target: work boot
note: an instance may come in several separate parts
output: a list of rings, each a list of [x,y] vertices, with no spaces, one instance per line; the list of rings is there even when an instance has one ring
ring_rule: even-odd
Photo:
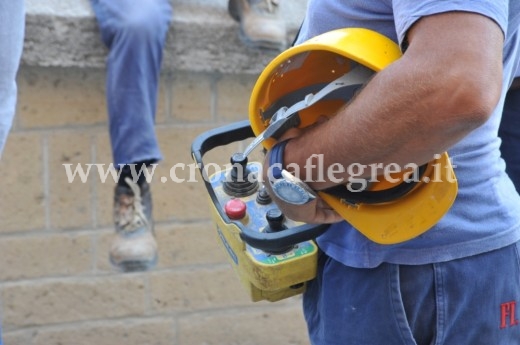
[[[147,270],[155,265],[157,261],[157,244],[153,234],[152,203],[149,183],[144,182],[141,187],[128,178],[125,178],[126,185],[117,185],[115,189],[114,206],[114,218],[116,233],[110,249],[110,260],[113,265],[124,271],[134,271]]]
[[[286,29],[284,20],[280,17],[279,4],[279,0],[229,0],[228,5],[228,11],[232,18],[240,23],[240,37],[243,42],[250,47],[279,50],[284,50],[286,47]]]

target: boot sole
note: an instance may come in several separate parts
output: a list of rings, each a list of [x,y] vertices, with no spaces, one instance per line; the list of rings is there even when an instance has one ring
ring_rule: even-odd
[[[113,266],[124,272],[128,272],[147,271],[156,266],[158,259],[157,254],[153,259],[149,260],[130,260],[117,263],[110,258],[110,261]]]
[[[242,42],[247,46],[251,48],[259,49],[263,49],[281,52],[282,51],[286,49],[286,43],[263,40],[252,41],[243,31],[240,27],[239,33],[239,37]]]

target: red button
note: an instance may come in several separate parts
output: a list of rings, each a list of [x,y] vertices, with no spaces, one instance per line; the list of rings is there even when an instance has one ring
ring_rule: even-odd
[[[246,205],[242,200],[238,199],[231,199],[226,203],[224,208],[225,210],[226,215],[231,219],[242,219],[246,214]]]

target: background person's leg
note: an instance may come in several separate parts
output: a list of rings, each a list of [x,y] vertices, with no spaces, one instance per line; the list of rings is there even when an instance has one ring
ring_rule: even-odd
[[[169,0],[151,0],[146,2],[129,0],[91,0],[99,25],[103,41],[108,47],[106,95],[108,108],[110,137],[114,162],[121,167],[121,177],[115,189],[114,204],[114,220],[116,232],[110,251],[110,261],[116,266],[126,271],[143,270],[153,266],[157,259],[157,245],[153,232],[152,203],[150,188],[143,175],[138,179],[133,176],[128,164],[136,164],[134,171],[138,172],[147,166],[162,159],[155,131],[155,117],[160,70],[164,45],[172,14],[171,6]]]
[[[157,161],[162,158],[157,141],[154,126],[160,70],[165,41],[172,13],[169,0],[138,1],[128,0],[92,0],[104,43],[108,46],[106,93],[109,117],[110,135],[115,164],[125,164],[151,160]]]
[[[499,130],[499,136],[502,140],[501,148],[500,149],[503,157],[506,162],[506,171],[512,180],[518,192],[520,192],[520,88],[519,88],[509,90],[506,96],[501,124]]]
[[[22,52],[24,35],[25,18],[24,1],[1,1],[0,4],[0,158],[15,114],[17,95],[16,76],[18,69]]]
[[[16,77],[19,65],[23,47],[24,32],[25,24],[25,13],[23,1],[1,1],[0,4],[0,159],[15,114],[17,95]],[[4,344],[3,343],[0,329],[0,345]]]

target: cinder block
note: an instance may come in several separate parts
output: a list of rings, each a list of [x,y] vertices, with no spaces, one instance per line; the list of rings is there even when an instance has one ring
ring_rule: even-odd
[[[242,307],[250,305],[251,302],[231,268],[225,265],[210,268],[200,267],[189,269],[177,270],[170,272],[152,272],[150,275],[150,286],[152,306],[152,313],[159,314],[173,312],[200,311],[211,309],[216,309],[224,307]]]
[[[65,229],[83,228],[92,226],[92,200],[93,194],[92,190],[94,179],[99,179],[98,169],[94,166],[87,164],[93,164],[92,149],[92,134],[88,131],[70,130],[66,131],[58,131],[49,138],[49,168],[50,190],[50,226],[54,228]],[[81,171],[85,174],[82,179]]]
[[[6,282],[15,280],[41,278],[46,277],[85,274],[92,270],[92,256],[93,252],[91,236],[86,234],[74,234],[58,233],[60,234],[38,235],[10,238],[5,236],[0,242],[0,251],[2,254],[2,259],[0,262],[0,281]]]
[[[62,278],[53,280],[33,281],[9,284],[2,287],[2,293],[4,324],[4,329],[9,330],[21,327],[49,325],[70,322],[106,319],[120,317],[130,317],[143,316],[145,312],[145,285],[143,276],[138,274],[131,274],[123,276],[76,278]]]
[[[164,268],[193,265],[215,265],[227,263],[227,257],[224,249],[219,246],[217,237],[215,224],[211,222],[198,222],[191,224],[163,225],[156,228],[157,239],[159,246],[159,263],[158,268]],[[230,271],[232,266],[229,266]]]
[[[169,110],[170,98],[169,94],[171,88],[169,80],[169,76],[166,72],[161,74],[159,84],[158,96],[156,109],[155,120],[156,124],[168,122],[168,114]]]
[[[214,75],[207,73],[189,73],[182,71],[174,71],[171,80],[171,115],[173,122],[178,123],[210,122],[214,120],[214,114],[213,105],[215,102],[215,95],[212,89],[214,84]]]
[[[109,251],[112,240],[115,234],[115,230],[110,228],[103,231],[98,231],[96,235],[96,245],[95,266],[97,272],[118,272],[118,269],[111,265],[109,261]]]
[[[194,314],[181,317],[178,324],[179,345],[216,345],[229,344],[252,345],[279,344],[310,345],[299,304],[287,307],[272,305],[265,307],[258,307],[237,309],[215,312]]]
[[[241,74],[236,75],[223,75],[217,84],[217,118],[221,121],[234,121],[247,120],[249,112],[248,113],[249,102],[253,88],[257,78],[257,75]]]
[[[4,181],[2,185],[0,203],[0,232],[15,232],[33,229],[46,228],[46,211],[45,204],[46,200],[43,162],[44,140],[42,133],[25,133],[17,132],[9,135],[0,166],[0,173]]]
[[[104,90],[104,73],[102,69],[68,69],[31,67],[25,66],[20,69],[18,80],[19,90],[18,111],[18,124],[20,129],[43,128],[52,128],[65,126],[78,128],[85,125],[105,124],[107,118]]]
[[[114,190],[116,183],[111,177],[104,182],[98,179],[94,180],[94,185],[96,198],[94,199],[95,209],[95,223],[96,227],[113,226],[113,212]],[[95,162],[99,164],[105,164],[106,167],[113,163],[112,154],[108,132],[97,132],[95,138]]]
[[[32,341],[32,337],[33,331],[27,330],[28,331],[7,332],[3,332],[2,337],[3,343],[6,345],[33,345]]]
[[[120,321],[110,321],[85,323],[69,325],[61,327],[48,329],[42,329],[36,333],[32,344],[35,345],[129,345],[170,345],[175,344],[175,321],[171,318],[165,318],[163,319],[135,319]]]

